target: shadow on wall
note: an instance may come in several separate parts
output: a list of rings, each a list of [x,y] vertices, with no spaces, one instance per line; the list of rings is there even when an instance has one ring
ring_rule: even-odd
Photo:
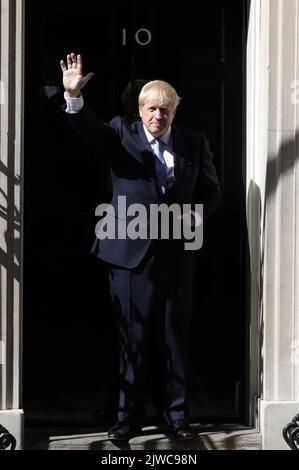
[[[0,166],[1,180],[6,182],[7,192],[4,191],[3,186],[0,188],[0,192],[2,201],[0,204],[0,216],[3,236],[6,244],[6,252],[3,246],[0,249],[0,262],[2,267],[6,269],[9,284],[15,280],[20,281],[19,265],[20,261],[20,226],[21,222],[19,209],[14,205],[16,187],[20,186],[20,175],[11,175],[7,167],[0,161]],[[13,204],[9,203],[13,200]]]
[[[247,197],[249,205],[248,212],[251,219],[251,230],[250,234],[252,251],[249,259],[250,265],[251,281],[255,284],[251,286],[252,292],[256,293],[255,298],[250,298],[251,310],[251,318],[249,318],[248,331],[255,333],[258,340],[256,343],[256,350],[250,352],[258,358],[259,366],[256,380],[260,387],[260,393],[262,393],[263,387],[263,379],[264,357],[262,353],[262,348],[264,341],[264,333],[265,323],[263,306],[264,284],[265,254],[267,235],[271,229],[269,225],[266,231],[266,224],[270,222],[268,218],[268,208],[270,203],[273,204],[273,199],[279,190],[278,186],[282,178],[292,171],[295,171],[295,166],[299,156],[297,148],[297,142],[299,137],[299,133],[296,133],[293,139],[287,139],[282,142],[277,153],[268,155],[267,162],[265,182],[265,190],[263,206],[261,192],[259,186],[253,181],[250,182]],[[295,230],[295,226],[291,227],[281,227],[281,230]],[[275,256],[276,246],[270,256]],[[273,283],[275,279],[274,278],[267,281]],[[250,288],[246,290],[250,295]],[[258,415],[257,408],[254,415]],[[276,228],[273,224],[273,232]],[[255,272],[255,278],[251,275]],[[291,417],[286,417],[286,421]],[[262,207],[264,208],[263,214]]]

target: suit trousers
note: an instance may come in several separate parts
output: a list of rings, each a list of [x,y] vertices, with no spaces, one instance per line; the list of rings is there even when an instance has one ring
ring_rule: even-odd
[[[192,252],[179,249],[175,241],[159,240],[152,243],[145,257],[139,266],[134,269],[121,268],[110,264],[108,270],[111,296],[113,304],[118,334],[120,354],[120,389],[119,398],[118,421],[136,424],[140,424],[144,416],[145,377],[149,374],[149,363],[153,355],[153,350],[158,344],[158,358],[163,376],[161,403],[167,421],[186,418],[188,413],[186,381],[187,377],[187,351],[189,323],[192,310],[194,275],[194,256]]]

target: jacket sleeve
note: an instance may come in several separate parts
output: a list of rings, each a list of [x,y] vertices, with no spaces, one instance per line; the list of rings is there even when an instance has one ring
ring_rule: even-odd
[[[100,150],[104,148],[103,155],[109,157],[110,150],[111,150],[120,145],[122,123],[120,117],[116,117],[109,123],[102,121],[94,112],[94,111],[85,104],[79,112],[73,114],[65,113],[67,118],[71,125],[89,148],[95,153],[99,153]],[[64,105],[63,109],[65,109]]]
[[[200,164],[200,169],[194,195],[194,202],[199,202],[203,204],[203,214],[204,224],[208,220],[215,211],[219,204],[221,199],[221,188],[213,161],[213,157],[208,140],[204,134],[202,134],[202,142]]]

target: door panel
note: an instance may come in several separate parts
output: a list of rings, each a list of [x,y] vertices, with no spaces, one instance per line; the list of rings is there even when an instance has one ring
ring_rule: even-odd
[[[113,414],[115,410],[117,383],[117,348],[104,267],[89,255],[94,232],[94,208],[110,196],[108,168],[94,166],[94,157],[69,127],[60,108],[63,103],[59,62],[70,50],[83,54],[85,72],[93,71],[95,75],[84,90],[84,98],[104,120],[110,120],[114,115],[127,113],[122,100],[124,89],[136,80],[163,79],[173,83],[182,99],[176,119],[178,124],[206,133],[211,145],[223,191],[223,202],[204,233],[204,247],[197,255],[197,292],[190,335],[190,389],[192,417],[241,418],[245,376],[245,358],[244,245],[244,198],[242,181],[242,2],[181,0],[175,6],[169,1],[125,1],[119,6],[93,0],[77,1],[45,1],[38,3],[27,0],[25,146],[25,294],[24,298],[25,336],[25,404],[33,417],[42,415],[41,410],[56,409],[59,421],[68,405],[70,410],[77,409],[79,416],[92,420],[91,408]],[[85,409],[77,405],[83,398],[86,403]]]

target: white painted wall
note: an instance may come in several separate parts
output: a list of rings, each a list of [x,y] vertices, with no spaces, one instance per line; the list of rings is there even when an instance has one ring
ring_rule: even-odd
[[[299,359],[299,320],[298,297],[299,288],[298,267],[299,258],[298,243],[299,214],[298,207],[299,176],[298,171],[298,105],[292,102],[293,85],[298,75],[298,48],[299,0],[252,0],[247,54],[248,60],[248,89],[247,93],[248,113],[247,183],[248,209],[248,219],[252,260],[251,291],[252,345],[260,343],[261,349],[252,347],[252,369],[254,374],[256,362],[255,355],[260,353],[260,376],[261,390],[260,415],[264,449],[288,449],[282,437],[282,429],[299,411]],[[256,188],[251,194],[250,186]],[[259,198],[262,204],[259,210]],[[257,336],[256,326],[260,332]]]
[[[0,423],[6,427],[17,439],[17,447],[21,449],[23,440],[23,412],[21,408],[21,359],[22,355],[21,346],[22,335],[21,304],[22,252],[21,248],[22,232],[21,207],[22,177],[23,125],[23,61],[24,29],[23,24],[24,4],[23,0],[0,0],[1,23],[0,80],[1,85],[0,108],[0,256],[0,340],[1,344],[0,385]]]

